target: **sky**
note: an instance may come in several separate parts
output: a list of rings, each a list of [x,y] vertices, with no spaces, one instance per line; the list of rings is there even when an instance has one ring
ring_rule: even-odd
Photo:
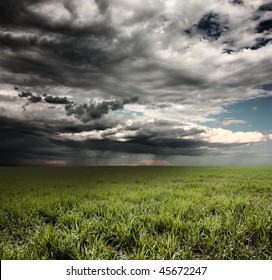
[[[122,165],[157,165],[162,166],[185,165],[272,165],[272,159],[272,11],[272,2],[261,0],[244,1],[240,0],[110,0],[1,0],[0,5],[0,166],[26,166]]]

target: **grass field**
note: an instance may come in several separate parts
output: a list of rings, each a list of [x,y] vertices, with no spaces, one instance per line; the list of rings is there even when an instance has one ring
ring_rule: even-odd
[[[272,259],[272,167],[106,167],[88,167],[14,168],[2,167],[0,171],[0,259]]]

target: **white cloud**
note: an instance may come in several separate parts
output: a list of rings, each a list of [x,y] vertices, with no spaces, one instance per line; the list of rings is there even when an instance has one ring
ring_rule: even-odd
[[[209,142],[209,143],[226,144],[242,144],[255,143],[259,143],[266,142],[267,138],[266,136],[261,133],[257,131],[249,132],[232,132],[232,131],[220,128],[208,128],[207,131],[201,134],[202,139]]]
[[[53,23],[59,23],[68,22],[71,18],[71,16],[69,12],[63,5],[63,1],[57,1],[59,2],[53,1],[43,3],[39,4],[35,4],[29,7],[29,10],[36,14],[41,16],[45,18],[49,21]]]
[[[62,25],[64,24],[71,25],[76,27],[89,26],[92,24],[101,22],[105,19],[100,13],[99,9],[94,0],[62,0],[60,1],[50,1],[36,4],[36,3],[29,7],[29,10],[33,12],[33,13],[46,19],[49,23],[54,24],[58,24]]]
[[[231,119],[224,121],[222,124],[222,126],[230,126],[234,125],[247,124],[247,122],[243,120],[240,120]]]
[[[90,140],[90,139],[95,140],[101,140],[102,138],[101,133],[100,133],[97,131],[83,131],[85,132],[75,133],[60,133],[58,137],[56,137],[62,140],[83,141]]]

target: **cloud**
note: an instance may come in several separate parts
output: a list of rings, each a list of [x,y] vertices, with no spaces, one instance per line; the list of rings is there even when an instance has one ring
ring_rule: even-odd
[[[32,93],[30,92],[22,92],[17,95],[21,98],[26,97],[31,97],[32,95]]]
[[[76,150],[86,154],[91,151],[95,154],[105,151],[109,153],[122,152],[131,154],[176,155],[202,156],[213,153],[220,154],[220,149],[235,149],[243,145],[265,143],[267,138],[264,131],[236,132],[221,128],[215,129],[199,124],[218,120],[220,113],[226,112],[229,105],[256,98],[271,96],[271,91],[257,86],[271,84],[272,67],[270,62],[271,52],[271,3],[267,1],[232,1],[218,0],[165,1],[85,0],[36,1],[1,0],[0,34],[1,46],[0,68],[1,78],[0,114],[3,118],[2,128],[6,133],[3,157],[2,161],[9,162],[18,157],[39,160],[72,161],[70,155]],[[245,124],[231,116],[221,126]],[[48,152],[53,159],[39,155],[39,151]],[[8,143],[9,136],[21,140],[16,144],[14,139]]]
[[[92,119],[98,119],[102,117],[102,115],[108,114],[110,109],[112,105],[117,108],[121,109],[123,108],[121,103],[113,103],[105,101],[99,102],[91,101],[90,104],[85,104],[87,103],[76,105],[70,104],[65,106],[65,110],[67,111],[67,115],[69,116],[73,115],[78,119],[85,123],[91,120]]]
[[[231,144],[233,145],[238,144],[242,144],[259,143],[266,142],[267,138],[266,136],[261,133],[257,131],[251,132],[234,132],[220,128],[215,128],[213,129],[209,129],[204,133],[201,135],[203,140],[210,142],[208,143],[227,144]]]
[[[132,124],[126,124],[124,119],[120,118],[118,123],[110,122],[112,116],[108,115],[103,119],[92,120],[87,124],[74,123],[69,121],[69,119],[45,123],[41,120],[37,121],[16,120],[8,119],[2,117],[0,123],[1,141],[0,148],[2,157],[1,158],[0,165],[21,164],[25,163],[28,164],[35,161],[40,164],[50,161],[65,161],[68,165],[74,162],[80,154],[82,158],[82,162],[91,163],[98,160],[102,157],[101,152],[105,156],[104,160],[110,160],[114,154],[121,153],[127,154],[150,155],[165,157],[180,155],[189,156],[221,155],[231,148],[238,147],[242,145],[263,143],[267,141],[269,137],[257,132],[232,132],[228,130],[220,129],[212,129],[203,126],[189,125],[167,122],[144,122],[144,126],[139,122],[134,120]],[[91,151],[93,153],[88,158]]]
[[[122,103],[123,105],[132,103],[136,103],[139,99],[139,97],[138,96],[135,96],[131,97],[126,97],[122,99]]]
[[[28,99],[31,103],[35,103],[42,102],[42,97],[41,96],[37,96],[33,95],[28,98]]]
[[[55,104],[69,104],[73,102],[66,97],[52,96],[45,94],[43,94],[44,98],[39,95],[35,95],[29,91],[23,92],[25,91],[20,92],[19,89],[20,88],[15,87],[15,91],[19,91],[18,96],[21,98],[25,98],[32,103],[37,103],[45,101],[46,103]]]
[[[203,89],[203,93],[197,92],[203,100],[208,95],[215,101],[223,97],[211,89],[211,85],[217,80],[217,92],[225,91],[227,96],[237,99],[237,92],[232,92],[218,81],[231,80],[239,74],[240,79],[235,84],[241,83],[246,78],[245,84],[250,88],[250,80],[245,76],[255,77],[259,67],[252,61],[252,66],[241,63],[246,61],[241,52],[234,57],[222,56],[224,49],[242,50],[245,46],[256,50],[267,45],[268,35],[257,40],[254,29],[260,22],[250,18],[259,6],[254,5],[255,11],[249,6],[231,5],[226,1],[215,2],[210,0],[202,9],[197,7],[200,1],[192,1],[187,6],[184,1],[161,2],[147,1],[129,4],[124,1],[85,1],[60,1],[56,4],[52,1],[19,1],[15,9],[19,16],[12,20],[13,13],[9,4],[5,0],[3,5],[12,18],[4,20],[5,31],[1,32],[4,50],[1,64],[7,73],[6,82],[14,79],[14,73],[26,73],[27,79],[20,79],[17,74],[18,83],[27,85],[56,84],[77,88],[79,92],[87,88],[98,88],[103,96],[125,97],[128,92],[133,92],[144,100],[163,101],[170,92],[176,103],[179,99],[181,90],[185,101],[189,102],[191,90]],[[187,36],[184,32],[189,26],[194,26],[201,33],[199,37]],[[214,42],[199,41],[206,37],[219,39]],[[257,92],[245,90],[249,96],[257,95]],[[230,75],[233,69],[242,69],[237,73]],[[24,29],[14,28],[15,22]],[[258,64],[264,69],[268,66]],[[172,13],[180,10],[179,14]],[[222,79],[217,78],[218,73]],[[198,51],[202,56],[197,56]],[[208,93],[204,88],[209,88]]]
[[[247,124],[247,122],[243,120],[239,120],[232,119],[228,120],[227,120],[222,123],[222,126],[230,126],[234,125]]]
[[[72,102],[70,101],[69,101],[67,97],[58,97],[50,96],[46,96],[44,99],[45,102],[52,104],[68,104]]]
[[[23,163],[24,161],[29,162],[36,160],[40,161],[43,157],[49,158],[50,157],[58,157],[62,152],[51,143],[49,139],[52,132],[44,127],[40,123],[34,122],[28,122],[2,117],[0,117],[0,148],[1,154],[0,165],[15,165]]]
[[[238,147],[242,145],[265,143],[268,137],[259,132],[234,132],[224,129],[213,129],[203,126],[188,124],[182,124],[158,121],[152,122],[145,122],[143,126],[140,122],[132,121],[128,123],[119,124],[114,127],[99,131],[97,130],[74,133],[62,133],[55,139],[66,145],[78,145],[86,147],[84,148],[92,147],[93,150],[102,151],[113,151],[121,153],[142,154],[151,154],[159,156],[188,155],[193,156],[215,154],[223,154],[226,149]]]
[[[77,119],[79,119],[84,123],[88,122],[93,119],[98,119],[112,111],[120,110],[124,108],[124,104],[127,104],[138,101],[138,97],[132,97],[130,98],[126,98],[122,100],[107,100],[101,101],[95,100],[91,100],[89,104],[83,103],[85,104],[74,104],[70,103],[65,106],[65,110],[66,110],[68,116],[74,115]]]

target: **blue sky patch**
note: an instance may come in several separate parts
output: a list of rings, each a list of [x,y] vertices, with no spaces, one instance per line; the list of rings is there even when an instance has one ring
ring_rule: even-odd
[[[202,124],[212,127],[221,127],[225,126],[227,130],[228,129],[234,131],[259,131],[263,133],[271,133],[272,127],[272,95],[267,97],[252,99],[240,102],[224,107],[226,111],[218,115],[210,115],[210,117],[216,118],[217,121],[213,122],[206,122]],[[236,124],[230,125],[223,125],[229,122],[231,124],[230,120],[237,120]],[[242,121],[240,124],[238,121]],[[243,120],[246,123],[242,123]]]
[[[130,116],[136,114],[136,116],[144,116],[144,113],[139,111],[123,110],[118,110],[111,112],[118,115]]]

